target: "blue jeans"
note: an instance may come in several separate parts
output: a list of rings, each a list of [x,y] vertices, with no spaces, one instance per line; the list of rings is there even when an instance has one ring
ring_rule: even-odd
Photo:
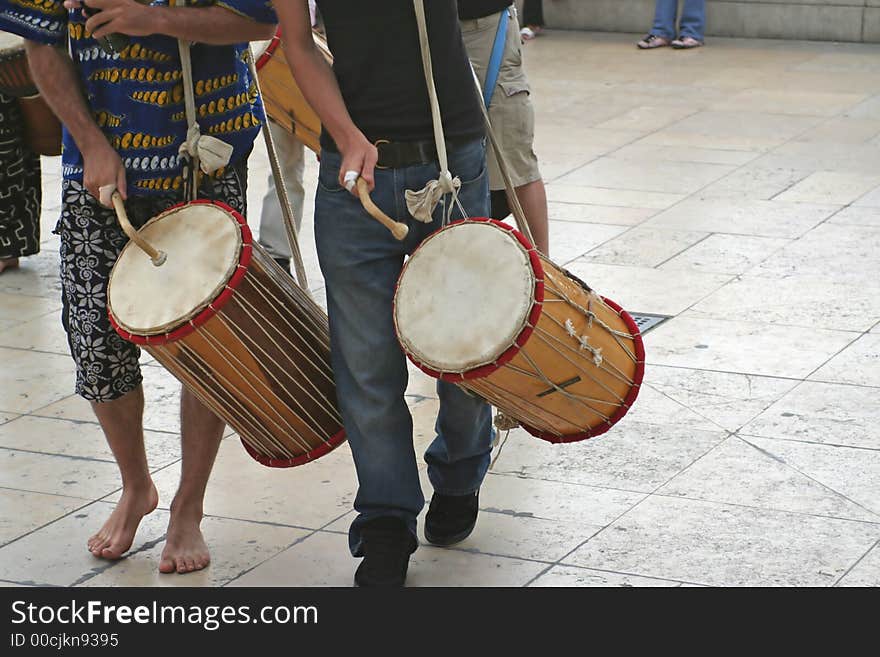
[[[338,400],[360,483],[354,505],[358,514],[348,533],[353,556],[361,556],[361,529],[366,522],[382,516],[397,516],[416,536],[416,518],[425,506],[412,439],[412,419],[404,397],[409,376],[405,356],[396,338],[392,315],[393,294],[406,255],[413,253],[423,239],[442,226],[443,202],[438,206],[431,225],[413,220],[405,206],[404,190],[418,190],[439,174],[437,164],[376,171],[375,203],[391,217],[408,224],[411,230],[405,241],[397,241],[387,229],[367,214],[359,202],[337,183],[341,156],[325,150],[322,154],[316,199],[315,236],[320,265],[326,282],[332,360]],[[462,496],[478,490],[488,469],[493,435],[489,405],[452,384],[437,382],[440,405],[435,438],[425,454],[430,481],[437,493]],[[469,216],[488,216],[489,196],[484,144],[480,139],[449,152],[450,171],[463,181],[459,197]],[[452,219],[462,218],[456,209]]]
[[[679,38],[691,37],[700,41],[704,40],[706,14],[705,0],[684,0],[678,34]],[[668,39],[676,39],[676,16],[678,4],[678,0],[656,0],[655,16],[654,23],[651,33]]]

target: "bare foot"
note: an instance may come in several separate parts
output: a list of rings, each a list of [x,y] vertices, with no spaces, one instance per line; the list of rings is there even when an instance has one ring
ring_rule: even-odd
[[[167,533],[166,545],[162,553],[159,568],[160,573],[176,573],[183,574],[203,569],[210,564],[210,554],[200,529],[201,513],[176,513],[172,504],[172,514]]]
[[[158,503],[158,493],[151,480],[146,492],[124,489],[122,496],[116,507],[101,529],[88,540],[88,549],[94,556],[107,559],[119,559],[131,546],[141,519],[155,509]]]
[[[19,267],[19,258],[2,258],[0,261],[0,273],[8,269],[15,269]]]

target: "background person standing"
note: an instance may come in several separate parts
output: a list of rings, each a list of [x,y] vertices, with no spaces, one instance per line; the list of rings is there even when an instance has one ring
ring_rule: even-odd
[[[545,255],[549,256],[549,229],[546,191],[533,148],[534,136],[534,109],[530,99],[531,89],[523,67],[522,47],[516,9],[508,0],[459,0],[458,12],[463,40],[471,63],[479,79],[496,137],[508,168],[515,193],[524,211],[537,248]],[[505,190],[505,183],[493,152],[488,152],[489,186],[493,192]],[[497,36],[502,28],[505,32],[502,37],[498,59],[493,58]],[[486,89],[487,77],[496,79],[493,89]]]
[[[678,7],[678,0],[656,0],[654,24],[650,33],[636,44],[641,49],[651,49],[668,46],[678,49],[686,49],[704,46],[704,40],[706,17],[706,7],[705,0],[684,0],[680,20],[678,35],[676,39],[676,15]]]
[[[543,7],[543,0],[524,0],[523,5],[523,26],[520,33],[523,40],[530,40],[534,38],[543,31],[544,26]],[[467,0],[461,0],[462,4]]]

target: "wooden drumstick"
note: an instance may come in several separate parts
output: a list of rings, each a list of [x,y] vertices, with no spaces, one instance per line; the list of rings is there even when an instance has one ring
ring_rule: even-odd
[[[408,234],[409,228],[406,224],[395,221],[388,216],[379,208],[375,204],[370,197],[368,185],[363,178],[358,178],[356,184],[361,202],[367,212],[374,218],[388,228],[394,237],[400,241],[404,240]]]
[[[112,191],[111,200],[117,215],[118,220],[126,235],[141,249],[150,257],[154,266],[162,266],[165,262],[168,255],[164,252],[156,249],[140,236],[131,224],[127,216],[123,200],[118,191]]]

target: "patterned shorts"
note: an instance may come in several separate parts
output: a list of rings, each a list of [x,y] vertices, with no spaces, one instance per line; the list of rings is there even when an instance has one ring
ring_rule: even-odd
[[[121,228],[113,211],[100,205],[78,181],[64,180],[62,184],[62,214],[54,232],[60,236],[60,266],[63,302],[62,323],[67,334],[70,351],[76,365],[76,393],[90,401],[107,402],[119,398],[136,388],[142,381],[138,360],[140,355],[139,347],[120,338],[110,324],[107,309],[107,287],[111,270],[128,239]],[[246,216],[247,167],[245,159],[238,164],[228,168],[221,178],[205,180],[200,193],[201,197],[224,202]],[[125,203],[131,223],[138,228],[151,218],[183,200],[181,191],[166,195],[132,198]]]

